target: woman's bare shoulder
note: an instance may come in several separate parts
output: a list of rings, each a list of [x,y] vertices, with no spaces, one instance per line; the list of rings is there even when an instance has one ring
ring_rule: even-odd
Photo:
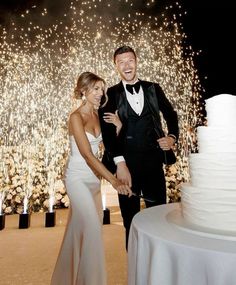
[[[76,127],[76,128],[80,127],[79,128],[83,127],[83,119],[82,117],[79,109],[76,109],[76,110],[72,112],[69,116],[68,121],[69,132],[71,132],[72,128]],[[72,127],[73,126],[75,127]]]
[[[77,109],[71,112],[69,116],[69,121],[72,119],[73,120],[77,118],[77,119],[81,119],[82,117],[81,113],[78,107]]]

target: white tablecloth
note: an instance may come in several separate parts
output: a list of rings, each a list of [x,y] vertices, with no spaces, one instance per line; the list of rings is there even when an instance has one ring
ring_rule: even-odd
[[[228,239],[220,236],[210,235],[190,230],[171,222],[168,218],[170,214],[180,210],[180,203],[174,203],[145,209],[138,213],[133,219],[130,231],[128,254],[128,284],[131,285],[236,285],[236,239]]]

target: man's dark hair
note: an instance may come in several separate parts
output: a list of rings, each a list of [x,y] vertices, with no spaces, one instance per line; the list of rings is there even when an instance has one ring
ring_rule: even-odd
[[[132,52],[134,55],[136,59],[136,54],[134,50],[134,49],[129,46],[122,46],[120,47],[115,50],[113,58],[115,64],[116,57],[117,55],[129,52]]]

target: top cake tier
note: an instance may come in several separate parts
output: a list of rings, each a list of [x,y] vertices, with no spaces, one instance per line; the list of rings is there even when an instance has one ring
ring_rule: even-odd
[[[223,127],[236,126],[236,96],[227,94],[221,94],[210,98],[206,100],[207,124],[208,126],[212,126],[217,127],[215,126]]]

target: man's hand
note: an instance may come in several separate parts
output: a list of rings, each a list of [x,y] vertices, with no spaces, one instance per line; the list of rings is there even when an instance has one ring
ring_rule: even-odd
[[[129,186],[130,187],[132,187],[132,182],[130,173],[128,168],[125,162],[126,161],[122,161],[117,163],[117,170],[116,174],[118,179],[123,183]]]
[[[173,137],[167,136],[165,137],[163,137],[157,140],[161,149],[165,151],[170,150],[173,146],[175,142],[175,139]]]

